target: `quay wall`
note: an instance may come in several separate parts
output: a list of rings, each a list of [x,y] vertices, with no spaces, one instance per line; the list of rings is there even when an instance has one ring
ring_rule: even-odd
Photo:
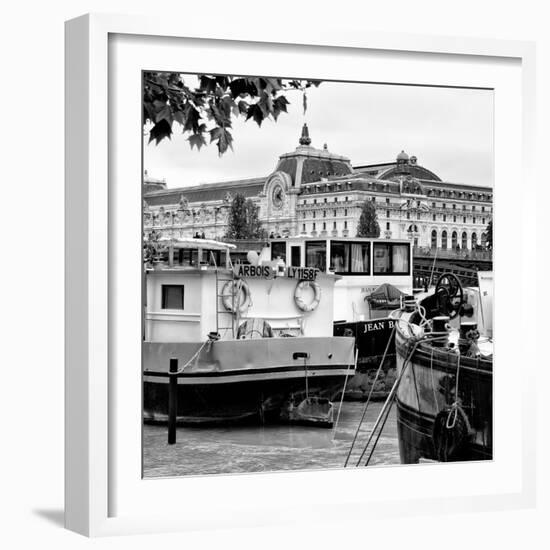
[[[373,387],[372,400],[382,400],[386,399],[396,379],[396,358],[395,353],[386,355],[379,378],[375,381],[377,371],[383,356],[374,356],[365,361],[358,364],[355,375],[348,380],[344,395],[344,400],[349,401],[366,401]]]

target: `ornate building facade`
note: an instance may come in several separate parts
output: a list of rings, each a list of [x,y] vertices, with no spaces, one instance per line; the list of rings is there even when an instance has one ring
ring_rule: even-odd
[[[166,236],[185,237],[204,233],[206,238],[220,239],[225,235],[232,197],[239,192],[259,207],[259,216],[268,234],[282,236],[305,234],[315,236],[355,236],[363,204],[367,199],[375,205],[382,238],[409,238],[421,247],[469,250],[485,246],[485,232],[492,215],[493,188],[446,182],[418,163],[418,159],[402,151],[392,163],[353,166],[347,157],[331,153],[325,145],[322,149],[312,148],[307,126],[303,126],[298,148],[280,156],[274,171],[266,177],[262,177],[178,188],[168,188],[165,181],[151,178],[146,172],[144,178],[144,230],[146,237],[153,231]]]

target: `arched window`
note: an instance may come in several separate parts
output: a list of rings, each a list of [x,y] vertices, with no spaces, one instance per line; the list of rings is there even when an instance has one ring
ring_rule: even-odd
[[[451,239],[452,245],[452,249],[456,249],[457,247],[458,241],[457,232],[453,230]]]
[[[436,230],[432,230],[431,235],[431,248],[433,249],[437,248],[437,232]]]
[[[468,247],[467,233],[463,231],[462,236],[461,243],[461,248],[465,251]]]
[[[473,232],[471,238],[471,248],[474,249],[477,245],[477,236],[475,232]]]
[[[445,230],[444,229],[441,235],[441,248],[443,249],[447,249],[447,231]]]
[[[481,235],[481,244],[484,249],[486,247],[487,239],[487,235],[484,231]]]

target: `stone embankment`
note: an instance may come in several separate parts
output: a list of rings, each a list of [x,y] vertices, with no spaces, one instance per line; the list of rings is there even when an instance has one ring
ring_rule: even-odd
[[[371,400],[384,400],[388,395],[396,379],[395,354],[387,356],[378,380],[375,383],[376,373],[382,357],[371,357],[369,363],[359,364],[356,372],[354,376],[348,380],[344,396],[344,399],[348,401],[366,401],[373,387]]]

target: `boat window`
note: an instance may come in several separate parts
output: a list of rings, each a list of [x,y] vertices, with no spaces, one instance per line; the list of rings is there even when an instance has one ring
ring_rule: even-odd
[[[271,247],[271,257],[272,261],[280,257],[286,264],[286,242],[272,242]]]
[[[364,273],[368,274],[370,271],[370,243],[351,243],[351,273]]]
[[[343,274],[370,274],[370,243],[360,243],[336,241],[331,241],[331,248],[330,269],[336,273]]]
[[[382,244],[374,243],[374,274],[380,274],[389,273],[391,265],[390,260],[390,244]]]
[[[350,249],[348,243],[333,241],[331,244],[331,248],[330,269],[337,273],[347,272],[349,269],[349,253]]]
[[[246,252],[232,252],[231,255],[231,259],[233,264],[237,265],[238,264],[250,265],[250,263],[247,257],[248,253]]]
[[[402,275],[409,274],[410,270],[410,248],[408,244],[386,243],[374,243],[374,274],[379,275],[383,274],[394,275],[400,274]]]
[[[180,248],[178,251],[178,264],[185,266],[192,266],[196,267],[198,264],[198,249],[188,249]]]
[[[205,249],[203,252],[203,261],[210,266],[216,267],[220,267],[221,263],[221,250],[209,250]]]
[[[409,269],[410,257],[409,259],[410,248],[408,244],[392,244],[392,273],[397,274],[409,274]]]
[[[306,243],[306,267],[316,268],[324,272],[326,271],[326,241],[310,241]]]
[[[301,247],[299,246],[291,246],[291,265],[297,267],[297,266],[301,266]]]
[[[162,285],[162,309],[184,309],[184,285]]]

